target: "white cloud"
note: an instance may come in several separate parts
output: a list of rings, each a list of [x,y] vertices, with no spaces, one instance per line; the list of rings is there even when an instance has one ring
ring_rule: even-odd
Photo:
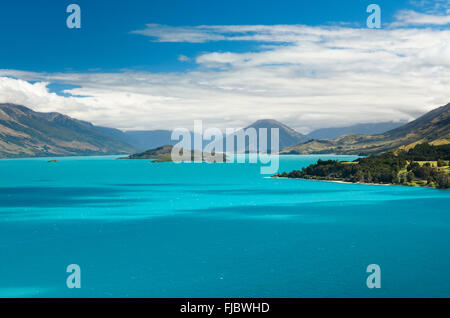
[[[35,73],[12,70],[0,70],[0,76],[12,76],[19,79],[0,77],[0,102],[14,102],[42,111],[57,111],[98,124],[126,129],[162,129],[192,126],[194,119],[203,119],[206,126],[224,127],[242,127],[260,118],[273,118],[305,131],[317,128],[365,122],[412,119],[418,115],[450,101],[450,30],[427,28],[400,28],[373,30],[362,28],[331,27],[292,25],[216,26],[176,27],[152,25],[140,33],[153,37],[158,41],[180,41],[191,42],[248,40],[262,43],[258,50],[240,53],[228,52],[206,52],[196,56],[197,70],[181,73],[120,72],[116,73]],[[45,84],[55,82],[82,86],[66,92],[87,97],[64,97],[48,92]],[[25,81],[38,81],[34,85]]]
[[[448,0],[410,0],[410,3],[422,11],[429,14],[441,14],[446,12],[447,14],[449,13],[450,5],[450,1]]]
[[[202,27],[174,27],[165,25],[153,24],[147,24],[145,29],[132,31],[131,33],[143,35],[155,38],[160,42],[182,42],[201,43],[207,41],[217,41],[226,39],[224,37],[215,33],[214,30],[206,26]]]
[[[441,26],[450,24],[450,15],[447,9],[447,15],[441,15],[421,13],[411,10],[401,10],[396,16],[396,21],[391,24],[391,27],[405,26],[409,26],[430,25]]]
[[[188,57],[184,55],[179,55],[178,58],[179,61],[182,62],[188,62],[192,60]]]
[[[305,36],[305,40],[319,37],[322,32],[320,28],[311,27],[300,25],[211,25],[189,26],[175,27],[157,24],[147,24],[145,29],[133,31],[130,33],[138,34],[150,37],[152,41],[161,42],[174,42],[197,43],[224,41],[249,41],[272,42],[294,42]]]

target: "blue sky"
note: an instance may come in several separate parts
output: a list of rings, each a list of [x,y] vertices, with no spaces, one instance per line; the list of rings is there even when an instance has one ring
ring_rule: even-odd
[[[100,69],[107,71],[130,68],[155,72],[179,71],[193,66],[178,61],[178,55],[194,56],[199,52],[214,50],[240,52],[257,48],[256,43],[242,42],[236,43],[222,42],[195,44],[154,42],[135,34],[129,31],[143,29],[147,23],[177,26],[218,25],[252,25],[295,24],[318,25],[346,22],[364,25],[367,17],[366,8],[374,0],[347,0],[343,1],[329,0],[304,1],[294,0],[283,1],[253,0],[240,1],[232,0],[223,1],[199,0],[175,0],[154,1],[132,0],[123,1],[89,0],[64,1],[38,0],[30,1],[17,0],[2,2],[0,13],[0,36],[4,49],[0,50],[0,68],[23,69],[31,71],[95,71]],[[68,29],[65,24],[67,14],[65,9],[69,3],[78,3],[82,10],[82,28],[78,30]],[[389,23],[398,9],[413,7],[408,1],[376,1],[382,8],[384,23]]]
[[[317,128],[394,120],[410,120],[427,111],[450,101],[450,0],[350,0],[282,1],[250,0],[206,1],[200,0],[128,1],[84,0],[60,1],[41,0],[27,1],[3,1],[0,7],[0,101],[22,104],[38,111],[56,111],[101,125],[128,130],[190,127],[195,119],[202,119],[208,125],[221,128],[245,126],[255,120],[266,118],[277,119],[305,133]],[[82,29],[66,28],[66,7],[71,3],[79,3],[82,13]],[[382,29],[368,30],[366,6],[376,2],[381,8]]]

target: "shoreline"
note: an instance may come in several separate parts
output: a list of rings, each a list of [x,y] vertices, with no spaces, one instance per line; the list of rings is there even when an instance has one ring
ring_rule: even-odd
[[[367,185],[388,186],[393,186],[408,187],[427,188],[431,189],[446,190],[444,189],[439,189],[434,187],[415,185],[414,186],[399,184],[390,184],[370,183],[352,182],[348,181],[336,180],[317,179],[311,178],[312,179],[304,178],[299,178],[279,177],[266,177],[264,178],[277,179],[283,179],[302,180],[306,180],[319,181],[335,183],[347,184],[362,185]]]

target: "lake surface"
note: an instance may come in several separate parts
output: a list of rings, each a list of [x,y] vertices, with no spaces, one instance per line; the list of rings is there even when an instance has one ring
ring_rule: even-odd
[[[59,163],[48,163],[48,159],[0,160],[0,297],[450,297],[450,192],[436,189],[386,186],[343,184],[317,181],[264,178],[257,164],[195,164],[151,163],[147,160],[116,160],[112,157],[58,158]],[[318,158],[350,160],[354,156],[281,156],[280,171],[289,171],[316,162]],[[66,288],[66,266],[77,263],[81,268],[81,289]],[[368,289],[366,284],[368,264],[379,264],[381,268],[381,289]]]

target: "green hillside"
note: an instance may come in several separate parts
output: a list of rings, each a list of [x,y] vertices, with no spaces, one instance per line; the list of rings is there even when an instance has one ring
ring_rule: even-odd
[[[342,154],[364,155],[375,154],[396,149],[400,147],[423,142],[427,142],[435,145],[450,143],[450,103],[446,105],[429,112],[413,121],[409,123],[385,133],[371,136],[365,135],[346,135],[334,140],[312,140],[292,146],[282,150],[279,154],[310,154],[314,153],[319,154],[329,153]]]

